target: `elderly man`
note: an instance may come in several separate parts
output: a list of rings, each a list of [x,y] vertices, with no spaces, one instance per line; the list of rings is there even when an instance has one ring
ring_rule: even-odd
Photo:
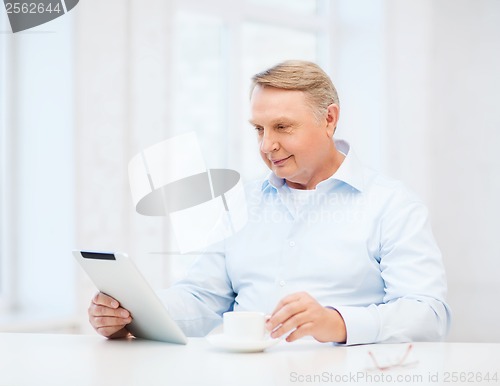
[[[433,238],[425,205],[399,182],[388,178],[363,165],[346,142],[332,140],[339,118],[339,103],[337,93],[330,79],[323,70],[313,63],[301,61],[287,61],[254,76],[251,95],[251,123],[255,130],[262,159],[271,171],[267,179],[249,184],[246,188],[250,220],[242,230],[216,247],[217,251],[200,256],[186,278],[159,294],[171,315],[189,336],[203,336],[220,323],[222,313],[229,310],[261,311],[272,315],[266,324],[273,337],[287,336],[288,342],[310,335],[319,341],[352,344],[422,340],[440,340],[449,330],[450,313],[445,301],[446,281],[440,252]],[[126,326],[132,319],[116,300],[98,293],[89,307],[90,322],[99,333],[108,337],[120,337],[128,334]]]

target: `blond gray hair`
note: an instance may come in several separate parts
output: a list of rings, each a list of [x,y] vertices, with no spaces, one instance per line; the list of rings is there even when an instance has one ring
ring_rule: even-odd
[[[315,114],[318,118],[322,117],[326,112],[329,105],[334,104],[339,105],[339,100],[337,92],[330,78],[317,64],[308,61],[290,60],[278,64],[253,76],[252,78],[251,93],[256,86],[267,87],[271,87],[288,90],[295,90],[304,92]]]

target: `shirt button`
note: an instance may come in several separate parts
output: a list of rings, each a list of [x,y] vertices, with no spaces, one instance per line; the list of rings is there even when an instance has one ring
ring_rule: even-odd
[[[294,247],[296,245],[294,241],[290,241],[289,244],[290,247]]]
[[[283,287],[287,284],[286,283],[284,280],[281,280],[279,283],[280,286]]]

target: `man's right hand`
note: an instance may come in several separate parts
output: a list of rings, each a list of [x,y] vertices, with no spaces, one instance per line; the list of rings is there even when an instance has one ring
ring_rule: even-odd
[[[126,328],[126,327],[132,320],[129,311],[121,307],[118,301],[109,296],[99,292],[94,297],[92,300],[88,310],[89,320],[91,324],[98,333],[109,338],[121,338],[130,335]]]

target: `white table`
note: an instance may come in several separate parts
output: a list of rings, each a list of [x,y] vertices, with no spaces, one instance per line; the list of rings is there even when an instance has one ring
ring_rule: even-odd
[[[380,362],[396,362],[405,352],[407,344],[373,345],[341,347],[318,343],[312,340],[304,340],[294,343],[282,342],[262,353],[244,354],[224,352],[214,348],[204,338],[191,338],[186,346],[139,340],[108,340],[96,335],[60,335],[46,334],[0,333],[0,386],[29,385],[63,385],[67,386],[86,385],[257,385],[319,385],[345,384],[456,385],[500,385],[500,344],[450,343],[415,343],[407,362],[418,361],[414,365],[382,371],[376,370],[368,353],[372,351]],[[489,372],[490,382],[484,380]],[[496,373],[497,381],[492,379]]]

